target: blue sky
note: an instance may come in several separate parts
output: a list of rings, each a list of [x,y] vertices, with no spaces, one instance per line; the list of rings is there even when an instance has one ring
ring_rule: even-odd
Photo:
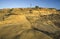
[[[37,6],[49,8],[55,8],[60,9],[60,0],[0,0],[0,8],[19,8],[20,7],[21,8],[30,7],[30,4],[32,4],[31,8],[32,7],[33,7],[37,5]]]

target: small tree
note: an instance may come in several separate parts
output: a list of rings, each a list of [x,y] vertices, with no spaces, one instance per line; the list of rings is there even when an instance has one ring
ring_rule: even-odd
[[[34,7],[38,9],[39,7],[40,6],[36,6]]]

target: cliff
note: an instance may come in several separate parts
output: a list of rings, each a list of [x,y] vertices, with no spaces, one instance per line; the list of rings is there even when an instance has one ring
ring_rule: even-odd
[[[54,8],[36,8],[38,9],[34,8],[13,8],[11,9],[1,9],[0,12],[0,39],[60,39],[60,16],[59,11]]]

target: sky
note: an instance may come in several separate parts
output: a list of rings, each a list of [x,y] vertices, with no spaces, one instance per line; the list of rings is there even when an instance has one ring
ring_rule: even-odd
[[[46,8],[53,8],[60,9],[60,0],[0,0],[0,8],[24,8],[31,7],[38,6]]]

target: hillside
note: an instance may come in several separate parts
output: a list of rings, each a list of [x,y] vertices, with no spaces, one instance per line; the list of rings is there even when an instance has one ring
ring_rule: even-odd
[[[0,39],[60,39],[60,14],[57,12],[57,10],[54,9],[52,11],[50,9],[46,12],[47,9],[43,9],[41,11],[39,11],[39,9],[34,9],[34,8],[33,9],[30,9],[30,8],[21,9],[23,8],[3,9],[0,11]],[[55,10],[56,12],[54,12]],[[49,12],[48,14],[47,12]],[[43,11],[41,12],[41,11]],[[49,11],[50,10],[50,11]],[[51,11],[51,12],[50,12]],[[43,13],[42,12],[43,12]],[[54,12],[54,13],[53,12]]]

